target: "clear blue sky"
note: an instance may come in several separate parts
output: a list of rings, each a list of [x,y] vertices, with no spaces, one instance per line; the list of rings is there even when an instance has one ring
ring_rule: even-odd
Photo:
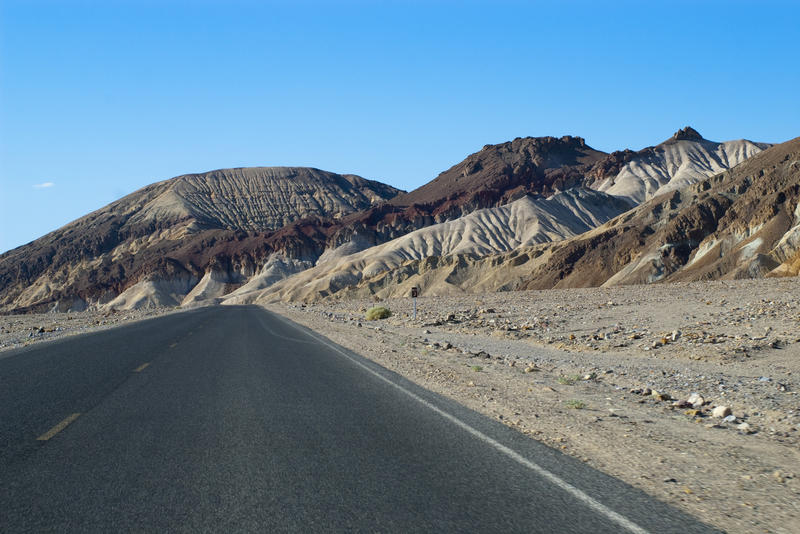
[[[0,252],[19,246],[149,183],[181,174],[234,166],[305,165],[380,180],[410,191],[483,146],[523,136],[579,134],[593,147],[607,151],[653,145],[689,123],[714,141],[743,138],[777,143],[800,135],[800,2],[754,1],[583,2],[441,1],[250,2],[246,1],[1,1],[0,6]]]

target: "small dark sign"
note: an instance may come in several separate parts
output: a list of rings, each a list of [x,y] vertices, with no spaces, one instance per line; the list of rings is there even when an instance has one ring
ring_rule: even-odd
[[[417,298],[419,293],[419,288],[415,286],[411,288],[411,295],[413,298]]]

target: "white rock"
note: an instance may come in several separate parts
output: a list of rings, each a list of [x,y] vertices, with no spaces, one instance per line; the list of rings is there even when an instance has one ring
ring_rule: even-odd
[[[695,392],[691,394],[687,400],[688,403],[692,405],[693,408],[698,409],[704,405],[705,400],[702,396]]]
[[[716,406],[712,411],[712,416],[716,418],[724,418],[732,414],[731,408],[727,406]]]
[[[736,426],[736,428],[740,431],[746,433],[752,433],[752,431],[751,427],[747,422],[743,422]]]

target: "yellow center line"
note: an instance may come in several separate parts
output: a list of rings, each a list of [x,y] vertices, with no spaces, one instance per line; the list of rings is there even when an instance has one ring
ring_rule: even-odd
[[[175,342],[170,345],[169,344],[169,348],[173,348],[177,346],[178,344],[179,343]]]
[[[57,434],[78,418],[82,413],[73,413],[66,418],[62,421],[53,427],[47,432],[43,434],[36,439],[39,441],[47,441]]]
[[[148,362],[141,365],[134,370],[134,372],[138,373],[142,371],[147,367],[149,366],[149,362]]]

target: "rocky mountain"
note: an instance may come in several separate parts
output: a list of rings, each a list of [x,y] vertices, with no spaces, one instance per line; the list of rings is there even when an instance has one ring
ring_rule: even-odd
[[[150,283],[152,294],[133,301],[125,300],[120,305],[177,304],[210,271],[221,273],[230,287],[236,287],[258,271],[273,252],[297,245],[297,237],[277,232],[292,221],[317,216],[335,220],[395,196],[400,191],[387,185],[351,175],[341,175],[310,168],[262,167],[218,170],[200,174],[191,174],[152,184],[31,243],[0,255],[0,310],[79,309],[85,305],[110,302],[136,283]]]
[[[285,241],[281,247],[291,251],[288,257],[299,257],[296,250],[303,249],[302,259],[316,259],[327,251],[346,245],[353,252],[384,243],[424,227],[455,219],[479,209],[501,206],[527,195],[548,195],[574,188],[591,188],[603,190],[616,178],[626,183],[636,180],[642,184],[648,183],[657,167],[659,183],[669,184],[673,181],[695,181],[740,162],[768,145],[743,141],[717,143],[703,139],[695,130],[686,127],[663,144],[636,152],[629,150],[607,154],[592,148],[580,137],[528,137],[494,145],[488,145],[440,174],[430,182],[411,192],[398,195],[391,200],[333,222],[326,220],[306,220],[290,225],[283,230]],[[684,156],[700,161],[704,158],[717,163],[703,166],[693,161],[683,160]],[[713,156],[714,147],[726,153],[724,158]],[[723,149],[740,145],[748,148],[739,151]],[[627,196],[638,203],[638,197]]]
[[[292,276],[267,290],[268,284],[258,284],[258,292],[241,290],[230,295],[230,303],[254,300],[311,300],[337,294],[343,295],[366,286],[382,295],[386,290],[381,284],[396,283],[401,274],[390,271],[406,272],[408,262],[429,268],[432,263],[449,264],[449,257],[468,262],[544,242],[560,241],[590,230],[636,205],[640,198],[651,196],[658,190],[670,191],[698,181],[740,162],[770,145],[746,141],[712,142],[688,126],[663,143],[637,152],[627,151],[605,154],[587,146],[582,138],[521,138],[498,145],[488,145],[417,190],[397,196],[387,204],[394,206],[412,205],[415,214],[427,209],[428,221],[444,220],[380,244],[380,240],[355,237],[336,248],[338,261],[318,261],[314,268]],[[570,197],[579,206],[573,212],[589,211],[604,203],[604,216],[585,226],[570,224],[572,214],[557,211],[558,201]],[[447,275],[441,286],[441,292],[453,289]],[[597,196],[604,189],[617,191],[615,195]],[[460,217],[456,216],[481,206],[488,207]],[[516,224],[507,223],[511,213]],[[408,208],[397,217],[413,212]],[[556,226],[558,231],[541,231]],[[489,272],[486,287],[492,285]],[[562,194],[568,187],[571,195]]]
[[[613,285],[667,281],[739,278],[791,273],[792,258],[796,254],[798,241],[798,200],[800,196],[800,139],[795,139],[762,152],[733,168],[698,183],[657,196],[628,213],[581,237],[564,244],[545,265],[526,276],[522,287],[585,285],[587,280]]]
[[[510,252],[476,258],[460,254],[409,261],[392,271],[363,279],[339,292],[338,297],[376,295],[384,297],[406,295],[412,285],[422,287],[423,294],[436,295],[464,292],[603,286],[674,281],[744,278],[766,276],[796,276],[800,270],[800,137],[765,150],[733,168],[694,184],[659,195],[587,232],[561,241],[516,248]]]
[[[690,126],[678,131],[668,140],[656,146],[646,148],[636,153],[631,153],[623,156],[625,163],[616,173],[599,174],[593,183],[586,185],[613,195],[626,197],[640,203],[653,197],[701,181],[707,177],[721,172],[738,164],[771,145],[764,143],[756,143],[746,140],[729,141],[720,143],[704,139],[697,131]]]
[[[689,184],[701,183],[716,172],[741,163],[769,145],[747,141],[711,142],[686,127],[664,143],[635,152],[628,150],[607,154],[589,147],[581,137],[529,137],[484,147],[414,191],[404,193],[389,186],[350,175],[339,175],[314,169],[274,167],[221,170],[181,176],[148,186],[29,244],[0,255],[0,312],[95,307],[130,308],[161,305],[199,305],[217,302],[237,302],[271,298],[306,299],[364,291],[385,291],[388,284],[413,277],[417,263],[433,274],[448,265],[491,265],[481,282],[486,287],[535,286],[534,278],[495,283],[506,256],[520,266],[532,246],[542,261],[637,204]],[[460,284],[458,276],[446,275],[442,287],[449,290]],[[607,272],[599,268],[586,283],[595,284]]]
[[[285,300],[309,301],[330,295],[366,280],[374,279],[401,267],[410,261],[457,255],[475,259],[536,244],[562,240],[581,234],[630,209],[634,204],[626,199],[611,196],[601,192],[579,188],[556,193],[549,197],[527,195],[503,206],[481,209],[459,218],[420,229],[385,243],[362,250],[348,243],[328,252],[318,260],[316,266],[268,286],[260,284],[256,287],[245,286],[227,296],[224,303],[237,304],[256,301]]]
[[[591,167],[608,156],[604,153],[593,149],[580,137],[560,137],[521,138],[495,145],[485,145],[483,149],[441,173],[430,182],[406,194],[400,194],[387,202],[343,218],[334,225],[326,226],[324,233],[324,242],[315,244],[317,254],[353,241],[365,246],[380,244],[424,227],[454,219],[480,209],[500,206],[529,194],[546,195],[582,184]],[[295,226],[304,228],[304,235],[311,235],[307,220]]]
[[[443,172],[432,181],[411,192],[399,195],[390,201],[391,205],[407,207],[415,205],[429,207],[433,215],[470,212],[474,209],[502,205],[528,194],[538,194],[547,195],[584,184],[584,177],[594,164],[605,159],[607,155],[588,146],[582,137],[565,136],[560,138],[548,137],[533,138],[527,137],[495,145],[487,145],[458,164]]]

